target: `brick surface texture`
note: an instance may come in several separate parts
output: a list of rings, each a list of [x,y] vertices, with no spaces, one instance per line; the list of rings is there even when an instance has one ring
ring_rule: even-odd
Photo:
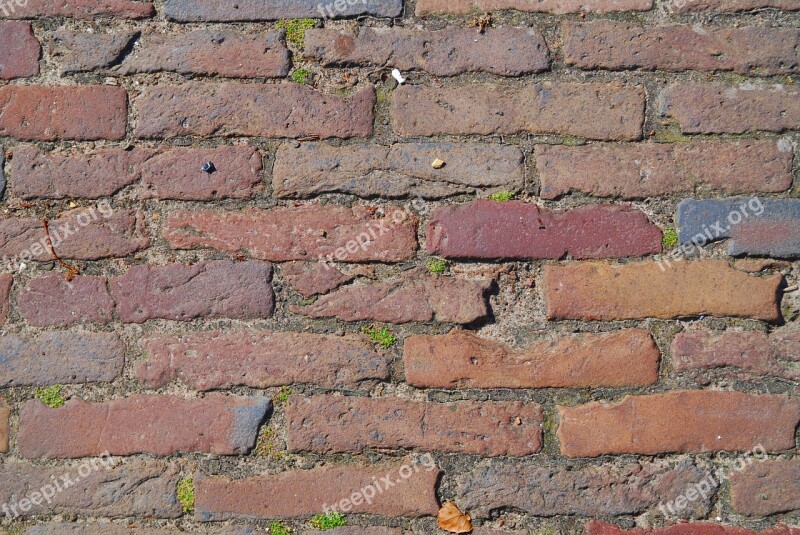
[[[471,518],[473,535],[800,535],[800,0],[0,0],[0,535],[434,535],[440,507],[450,501]]]

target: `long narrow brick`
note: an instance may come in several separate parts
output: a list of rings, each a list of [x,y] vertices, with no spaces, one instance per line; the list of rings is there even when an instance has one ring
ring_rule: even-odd
[[[226,477],[195,477],[196,501],[196,517],[202,521],[218,521],[234,518],[256,519],[261,518],[293,518],[308,517],[320,513],[327,504],[329,508],[361,491],[369,485],[377,486],[375,495],[370,501],[358,500],[347,513],[358,514],[362,513],[393,517],[418,517],[435,515],[438,510],[435,488],[441,471],[434,464],[417,462],[413,458],[406,461],[365,465],[326,466],[309,470],[295,470],[267,476],[259,476],[236,480]],[[408,466],[412,471],[410,477],[403,466]],[[386,476],[393,485],[387,487]]]
[[[13,275],[3,273],[5,274],[0,274],[0,326],[4,325],[7,321],[10,310],[10,295],[13,282]],[[6,266],[4,261],[4,266]]]
[[[779,288],[784,278],[777,274],[768,278],[759,278],[734,269],[725,261],[716,260],[664,262],[646,262],[618,265],[596,262],[544,266],[544,284],[548,319],[574,319],[607,321],[627,319],[660,318],[664,319],[707,315],[757,318],[767,321],[778,321],[781,317],[779,308],[780,298]]]
[[[766,517],[774,514],[795,511],[800,511],[800,461],[795,458],[785,460],[769,460],[758,462],[754,462],[740,471],[735,471],[730,475],[731,489],[731,504],[736,511],[745,515]],[[800,529],[795,531],[800,535]]]
[[[162,456],[182,452],[197,452],[224,455],[246,454],[255,444],[258,430],[271,404],[268,398],[209,395],[202,399],[187,399],[156,395],[135,395],[130,397],[101,403],[91,403],[78,399],[69,400],[63,408],[52,409],[37,400],[28,401],[21,409],[18,448],[21,455],[27,458],[74,458],[104,455],[130,455],[140,453]],[[56,435],[59,440],[49,440]]]
[[[392,124],[398,133],[405,136],[430,136],[440,134],[513,134],[524,133],[569,135],[601,140],[637,140],[641,138],[644,119],[645,95],[641,87],[596,83],[568,83],[543,82],[524,87],[508,87],[484,84],[445,88],[421,86],[404,86],[395,91],[390,112]]]
[[[403,347],[403,358],[407,384],[424,388],[550,388],[625,387],[650,385],[657,382],[660,353],[649,332],[637,328],[609,334],[587,334],[537,341],[522,349],[513,349],[505,345],[478,337],[467,331],[454,331],[447,335],[420,335],[406,338]]]
[[[705,71],[731,71],[741,74],[766,76],[795,73],[798,69],[798,56],[796,49],[800,41],[800,31],[795,29],[752,27],[722,28],[677,25],[646,27],[641,24],[604,20],[585,23],[564,22],[562,28],[564,43],[562,51],[565,63],[584,69],[606,69],[617,70],[632,69],[678,71],[690,70]]]
[[[22,19],[46,17],[70,17],[80,19],[94,19],[98,17],[108,17],[134,19],[148,18],[155,14],[155,9],[151,0],[72,0],[68,1],[58,0],[25,0],[21,1],[13,0],[4,3],[0,10],[0,18],[11,18]]]
[[[616,197],[635,199],[684,193],[692,193],[700,187],[730,194],[783,192],[791,188],[793,181],[793,153],[791,143],[786,140],[739,140],[730,142],[704,141],[670,144],[645,143],[635,144],[592,144],[581,146],[535,145],[536,168],[540,183],[540,197],[554,199],[571,192],[579,192],[600,197]]]
[[[178,535],[183,532],[176,528],[144,528],[131,523],[126,525],[107,523],[50,523],[35,525],[27,528],[20,534],[29,535]],[[257,535],[261,533],[250,528],[242,526],[226,526],[202,532],[208,535]]]
[[[399,324],[413,322],[437,321],[467,324],[487,316],[489,311],[485,296],[492,285],[492,280],[469,280],[450,277],[439,277],[413,272],[407,272],[400,277],[380,282],[347,286],[321,297],[311,305],[302,306],[290,305],[290,311],[316,318],[334,317],[344,321],[362,321],[369,320]]]
[[[436,76],[454,76],[471,72],[483,72],[504,76],[517,76],[544,71],[549,67],[549,51],[540,31],[530,28],[489,28],[477,35],[474,30],[467,28],[448,28],[436,31],[423,31],[401,28],[369,28],[363,27],[357,34],[351,31],[343,32],[332,29],[311,29],[306,34],[304,50],[306,54],[322,62],[323,66],[362,65],[389,65],[402,70],[420,70]]]
[[[11,413],[10,409],[4,401],[0,400],[0,453],[4,454],[9,451],[10,423],[10,419]]]
[[[287,407],[288,431],[288,449],[294,452],[309,451],[319,453],[359,452],[371,448],[398,448],[494,456],[524,456],[538,452],[542,446],[542,410],[539,405],[520,402],[483,402],[430,403],[389,398],[342,397],[321,395],[310,398],[292,398]]]
[[[683,523],[657,528],[646,528],[624,529],[614,525],[592,520],[585,526],[584,535],[800,535],[800,529],[779,525],[758,531],[754,531],[743,527],[722,524],[704,523]]]
[[[703,245],[707,242],[728,239],[727,253],[734,256],[746,255],[779,258],[796,258],[800,253],[800,200],[792,199],[760,199],[756,197],[741,197],[726,199],[708,199],[704,200],[686,199],[679,204],[677,214],[677,223],[680,228],[679,236],[681,244]]]
[[[120,140],[125,138],[127,121],[127,97],[124,88],[108,86],[59,86],[51,87],[14,85],[0,87],[0,136],[8,136],[23,140],[42,141],[56,141],[67,140],[88,141],[105,139]]]
[[[137,137],[150,139],[192,135],[201,137],[214,136],[251,136],[300,138],[310,136],[322,138],[371,137],[373,130],[374,106],[376,102],[375,90],[370,87],[350,96],[342,97],[323,94],[305,85],[290,83],[277,85],[247,84],[232,82],[220,83],[188,82],[178,86],[159,85],[146,88],[133,100],[138,117],[134,132]]]
[[[173,264],[162,267],[143,265],[133,266],[123,275],[111,279],[109,283],[111,295],[117,305],[117,311],[121,320],[127,323],[142,323],[150,319],[166,319],[180,321],[188,321],[198,318],[260,319],[271,316],[274,308],[274,297],[270,283],[272,268],[270,264],[255,262],[235,262],[225,260],[198,263],[194,265],[183,265]]]
[[[0,386],[5,387],[18,386],[63,384],[111,381],[122,372],[125,358],[125,348],[118,335],[111,333],[97,333],[75,330],[48,332],[26,335],[10,334],[0,337],[0,354],[3,358],[0,364]]]
[[[800,128],[800,92],[789,87],[777,86],[730,85],[715,83],[701,83],[686,82],[671,84],[661,95],[661,115],[673,118],[678,122],[683,132],[698,134],[737,134],[760,131],[781,132],[787,130],[796,130]]]
[[[160,461],[133,461],[120,464],[107,459],[83,460],[91,470],[88,476],[86,467],[79,473],[80,466],[54,467],[24,463],[7,463],[0,468],[0,502],[16,506],[16,514],[23,517],[57,514],[75,514],[111,518],[141,517],[176,518],[181,515],[181,506],[175,498],[175,489],[179,479],[179,470],[173,465]],[[35,503],[31,502],[34,490],[41,494],[41,488],[46,487],[50,493],[57,482],[59,487],[49,503],[40,495]],[[28,504],[22,503],[23,498],[29,499]],[[52,440],[52,436],[45,440]]]
[[[557,434],[560,441],[562,454],[572,457],[595,457],[608,454],[634,454],[653,455],[663,453],[701,453],[709,451],[748,451],[759,445],[769,451],[781,451],[793,448],[795,430],[800,420],[800,401],[781,396],[765,395],[750,395],[738,392],[700,391],[676,391],[671,393],[642,396],[629,396],[614,404],[594,402],[574,407],[559,407],[560,423]]]
[[[62,274],[52,274],[38,277],[30,281],[20,293],[18,303],[20,314],[30,324],[37,327],[62,326],[83,323],[106,323],[111,321],[114,307],[114,303],[108,292],[105,278],[98,276],[77,276],[68,281]]]
[[[677,333],[672,343],[672,365],[676,372],[692,372],[699,382],[709,382],[708,372],[719,370],[727,376],[739,379],[750,379],[758,377],[774,376],[796,381],[800,380],[800,357],[797,352],[800,342],[800,331],[777,331],[770,334],[755,331],[735,332],[731,331],[716,335],[706,331]]]
[[[380,17],[399,17],[403,10],[403,0],[364,0],[343,2],[311,0],[239,0],[234,4],[222,3],[217,0],[166,0],[164,6],[165,14],[169,20],[184,22],[260,21],[299,18],[339,18],[369,15]]]
[[[416,228],[418,219],[408,211],[396,206],[387,206],[380,209],[358,205],[351,208],[341,206],[311,204],[298,207],[278,207],[267,211],[252,209],[235,212],[177,210],[171,213],[164,227],[164,236],[172,248],[183,249],[206,247],[234,254],[245,252],[255,258],[274,261],[309,260],[356,262],[376,261],[383,262],[395,262],[413,258],[417,248]]]
[[[429,218],[426,246],[427,252],[450,258],[473,259],[559,259],[568,255],[577,259],[642,256],[662,252],[662,234],[659,228],[648,220],[644,213],[630,208],[610,205],[581,207],[565,212],[551,211],[534,204],[520,201],[496,202],[489,200],[480,200],[464,205],[448,205],[435,209]]]
[[[671,0],[669,7],[671,11],[680,13],[701,12],[738,12],[747,11],[765,8],[773,8],[782,10],[793,11],[800,10],[800,1],[796,0]]]
[[[19,78],[33,77],[39,74],[39,61],[41,53],[41,46],[33,32],[30,24],[22,22],[2,22],[0,26],[0,80],[9,80]]]
[[[305,383],[327,388],[357,389],[363,382],[389,379],[389,362],[386,356],[379,355],[370,341],[362,335],[339,336],[292,332],[240,331],[200,332],[180,336],[164,334],[145,339],[142,343],[147,359],[137,362],[135,376],[149,387],[159,388],[176,379],[193,389],[213,390],[242,385],[259,388]]]
[[[493,510],[512,508],[538,516],[575,515],[590,517],[604,517],[652,512],[658,513],[658,503],[671,501],[710,475],[706,470],[694,465],[690,459],[676,464],[660,461],[645,463],[634,462],[580,466],[543,464],[539,461],[525,463],[493,460],[456,475],[454,492],[459,506],[475,517],[487,518]],[[710,497],[700,497],[678,513],[680,517],[703,516],[711,509]],[[716,490],[715,482],[709,486]]]
[[[645,11],[653,8],[653,0],[467,0],[455,2],[451,0],[418,0],[416,7],[416,15],[421,16],[432,14],[443,14],[464,15],[472,13],[512,9],[525,12],[539,12],[555,14],[563,14],[584,12],[595,13],[606,13],[618,11]]]
[[[484,188],[494,188],[506,191],[520,191],[524,186],[525,172],[522,153],[517,147],[491,144],[417,143],[398,143],[388,146],[359,144],[336,147],[325,143],[310,143],[296,144],[289,142],[279,146],[273,171],[273,194],[278,197],[307,198],[324,193],[342,193],[368,197],[394,197],[421,196],[425,198],[440,198],[463,193],[471,193]],[[438,159],[446,164],[437,170],[431,164]]]

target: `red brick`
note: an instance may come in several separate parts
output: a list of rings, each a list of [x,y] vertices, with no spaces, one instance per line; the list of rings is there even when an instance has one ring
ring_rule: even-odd
[[[790,528],[784,525],[780,525],[758,531],[753,531],[743,527],[727,525],[706,523],[681,523],[665,527],[653,528],[639,528],[628,530],[623,529],[611,524],[607,524],[597,521],[589,521],[585,528],[584,535],[800,535],[800,529]]]
[[[186,265],[173,264],[161,267],[142,265],[133,266],[123,275],[111,279],[109,284],[112,297],[115,301],[120,319],[127,323],[143,323],[150,319],[165,319],[184,321],[202,318],[261,319],[271,316],[274,308],[274,298],[270,281],[273,270],[269,264],[254,262],[235,263],[225,260]]]
[[[513,134],[524,133],[569,135],[601,140],[637,140],[641,138],[644,119],[645,95],[642,87],[597,83],[565,83],[543,82],[525,87],[509,87],[485,84],[449,88],[418,86],[404,86],[395,90],[390,113],[395,132],[405,136],[430,136],[440,134]]]
[[[424,388],[548,388],[629,387],[656,384],[658,377],[660,353],[648,330],[631,329],[615,333],[571,335],[539,340],[522,349],[514,349],[499,343],[479,338],[470,332],[454,330],[448,335],[421,335],[405,338],[403,348],[403,357],[407,384]]]
[[[369,503],[363,502],[356,504],[348,513],[356,514],[363,513],[394,517],[418,517],[435,515],[439,508],[435,490],[440,471],[436,468],[431,469],[408,458],[405,463],[397,462],[365,465],[355,464],[321,467],[308,470],[294,470],[267,476],[259,476],[236,480],[226,477],[195,477],[196,515],[200,521],[217,521],[233,518],[289,518],[308,517],[321,513],[326,505],[330,507],[371,485],[380,485],[380,489]],[[405,465],[416,471],[409,477],[401,480],[400,473],[407,474],[407,469],[400,470]],[[386,489],[384,479],[390,475],[390,482],[401,481]]]
[[[411,401],[397,398],[340,397],[320,395],[309,398],[291,398],[286,410],[288,425],[288,449],[294,452],[309,451],[319,453],[359,452],[368,449],[415,449],[431,451],[473,454],[485,456],[524,456],[538,452],[542,446],[542,410],[539,405],[520,402],[484,402],[464,401],[452,403],[434,403]]]
[[[139,33],[134,31],[129,31],[121,33],[91,33],[62,28],[48,34],[46,40],[49,58],[59,66],[60,75],[89,72],[107,65],[113,65],[122,60],[130,48],[134,46]]]
[[[212,136],[308,137],[332,138],[371,137],[373,130],[374,107],[376,100],[375,91],[371,87],[347,97],[332,96],[318,92],[307,86],[294,83],[271,85],[230,82],[218,83],[188,82],[177,86],[158,85],[146,88],[133,102],[139,116],[134,131],[137,137],[150,139],[192,135],[204,137]]]
[[[320,61],[325,66],[374,65],[381,66],[389,64],[403,71],[416,70],[424,71],[437,76],[452,76],[473,72],[485,72],[502,76],[518,76],[547,70],[549,66],[549,52],[543,37],[539,31],[531,28],[489,28],[478,34],[471,28],[448,28],[437,31],[423,31],[401,28],[375,28],[361,27],[357,34],[351,31],[343,32],[333,29],[311,29],[306,34],[304,48],[305,54]]]
[[[585,12],[592,13],[607,13],[617,11],[644,11],[652,9],[653,5],[652,0],[543,0],[539,1],[521,0],[472,0],[455,2],[451,0],[418,0],[415,13],[419,16],[431,14],[447,14],[464,15],[476,12],[483,12],[512,9],[525,12],[540,12],[556,14],[561,14]]]
[[[648,220],[644,213],[627,207],[607,205],[581,207],[565,212],[542,209],[538,205],[520,201],[498,202],[487,200],[478,200],[465,205],[448,205],[435,209],[429,219],[426,247],[428,252],[450,258],[473,259],[560,259],[568,255],[577,259],[643,256],[662,252],[662,235],[660,229]]]
[[[553,199],[574,191],[602,197],[617,197],[632,199],[671,195],[678,193],[694,193],[697,188],[705,188],[729,194],[760,193],[778,193],[790,189],[792,184],[793,151],[789,140],[739,140],[730,142],[704,141],[670,144],[645,143],[635,144],[593,144],[582,146],[548,145],[535,145],[536,166],[540,184],[540,197]]]
[[[388,206],[381,208],[358,205],[351,207],[311,204],[297,207],[277,207],[270,210],[247,209],[239,212],[197,211],[178,210],[171,213],[164,227],[164,236],[172,248],[183,249],[207,247],[233,254],[245,253],[254,258],[274,261],[307,260],[358,262],[374,261],[383,262],[395,262],[414,258],[417,247],[416,231],[417,218],[401,207]]]
[[[105,278],[97,276],[77,276],[68,282],[63,274],[49,274],[31,280],[20,293],[18,306],[21,315],[28,323],[36,327],[61,326],[83,323],[106,323],[112,320],[114,304],[107,290]]]
[[[4,401],[0,401],[0,453],[6,453],[9,451],[10,421],[11,411]]]
[[[4,16],[10,18],[34,18],[54,16],[62,16],[83,19],[93,19],[99,17],[111,17],[118,18],[139,19],[151,17],[156,13],[151,0],[38,0],[25,0],[22,7],[19,2],[14,1],[5,3],[7,11],[0,7],[0,19]]]
[[[19,78],[33,77],[39,74],[39,61],[41,53],[41,45],[35,36],[29,23],[17,22],[5,22],[0,24],[0,80],[8,80]]]
[[[389,379],[388,357],[377,354],[373,344],[365,337],[358,335],[336,336],[310,333],[229,330],[191,333],[184,335],[155,335],[145,339],[141,344],[147,358],[136,363],[136,378],[151,388],[159,388],[176,379],[195,390],[213,390],[242,385],[257,388],[263,388],[301,383],[312,384],[326,388],[339,388],[356,389],[364,382]]]
[[[240,0],[232,6],[215,0],[165,0],[164,5],[165,14],[168,20],[187,22],[261,21],[300,18],[336,18],[353,17],[361,15],[371,15],[379,17],[399,17],[403,10],[403,0],[362,0],[336,4],[322,3],[316,0]]]
[[[726,133],[737,134],[759,131],[781,132],[785,130],[797,130],[800,126],[800,92],[783,86],[764,86],[742,85],[737,86],[714,83],[695,83],[688,82],[672,84],[662,93],[661,100],[662,115],[673,118],[677,121],[683,132],[702,134]]]
[[[766,76],[798,72],[798,56],[795,50],[800,42],[800,31],[793,29],[749,27],[721,28],[678,25],[647,27],[640,24],[605,20],[585,23],[564,22],[562,28],[564,42],[563,53],[565,63],[584,69],[610,69],[614,70],[633,69],[674,71],[693,70],[714,72],[730,71],[742,74]]]
[[[575,407],[558,407],[561,421],[557,432],[563,454],[572,457],[595,457],[608,454],[634,454],[653,455],[663,453],[702,453],[710,451],[748,451],[759,445],[770,451],[781,451],[793,448],[795,430],[800,419],[800,402],[786,397],[774,395],[750,395],[738,392],[700,391],[678,391],[644,396],[628,396],[618,403],[612,404],[593,402]]]
[[[13,283],[13,276],[9,274],[0,274],[0,326],[4,325],[7,321],[10,310],[10,294]],[[3,265],[7,264],[4,260]]]
[[[772,8],[784,10],[800,10],[800,1],[796,0],[673,0],[670,4],[670,9],[675,12],[683,13],[692,12],[703,12],[707,11],[718,12],[736,12],[747,11],[764,8]]]
[[[735,471],[730,474],[731,488],[731,502],[734,509],[741,514],[753,516],[769,516],[773,514],[800,510],[800,460],[795,459],[781,460],[760,460],[753,462],[740,471]],[[800,528],[795,532],[800,535]],[[741,468],[741,464],[734,465]]]
[[[716,260],[703,261],[643,262],[621,265],[597,262],[578,263],[545,266],[543,283],[548,319],[575,319],[608,321],[626,319],[661,318],[665,319],[708,315],[715,316],[748,317],[777,322],[781,318],[779,288],[783,279],[779,274],[765,279],[733,269],[726,261]]]
[[[0,136],[9,136],[23,140],[44,141],[74,140],[85,141],[106,139],[119,140],[126,138],[127,99],[125,90],[119,87],[105,86],[60,86],[50,87],[13,85],[0,87]]]
[[[225,396],[217,393],[198,400],[156,395],[138,395],[101,403],[91,403],[78,399],[70,399],[64,407],[52,409],[37,400],[28,401],[21,409],[18,442],[19,453],[26,458],[74,458],[104,455],[128,455],[143,453],[161,456],[182,452],[198,452],[222,455],[246,454],[255,444],[258,429],[270,405],[269,398]]]
[[[347,286],[319,298],[315,303],[305,306],[290,305],[290,311],[316,318],[335,317],[344,321],[361,321],[370,320],[400,324],[415,321],[420,322],[435,321],[467,324],[487,316],[489,312],[486,300],[486,294],[493,284],[489,279],[476,281],[439,276],[416,272],[406,272],[398,278],[380,282]]]
[[[176,528],[145,528],[137,526],[134,522],[119,524],[97,522],[95,523],[53,523],[45,524],[39,523],[22,532],[26,535],[179,535],[184,532]],[[260,533],[244,526],[226,526],[202,532],[208,535],[256,535]],[[330,531],[327,535],[333,535]]]
[[[357,276],[352,273],[346,274],[330,265],[318,262],[289,262],[281,265],[281,274],[293,289],[306,298],[316,295],[327,293],[353,280]]]

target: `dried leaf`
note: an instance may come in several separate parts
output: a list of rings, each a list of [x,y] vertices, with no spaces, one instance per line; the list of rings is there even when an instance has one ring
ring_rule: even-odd
[[[439,510],[437,519],[439,528],[448,532],[458,534],[471,532],[473,528],[470,515],[462,512],[458,508],[454,502],[445,502],[441,509]]]

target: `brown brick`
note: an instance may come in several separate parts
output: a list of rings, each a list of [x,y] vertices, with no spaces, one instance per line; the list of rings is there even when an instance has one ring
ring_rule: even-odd
[[[542,209],[536,204],[519,201],[497,202],[490,200],[479,200],[463,205],[448,205],[435,209],[429,218],[426,246],[427,252],[449,258],[494,260],[499,259],[560,259],[568,255],[575,259],[643,256],[662,252],[662,233],[657,226],[650,222],[643,212],[622,206],[602,205],[584,206],[565,212]]]
[[[561,421],[557,432],[563,454],[572,457],[595,457],[608,454],[637,454],[650,455],[673,452],[686,453],[701,453],[709,451],[748,451],[759,445],[770,451],[781,451],[793,448],[795,430],[800,419],[800,402],[782,396],[764,395],[750,395],[739,392],[697,391],[677,391],[668,393],[643,396],[628,396],[618,403],[612,404],[593,402],[575,407],[558,407]]]
[[[361,493],[369,485],[378,485],[379,490],[369,502],[356,503],[348,513],[363,513],[394,517],[418,517],[435,515],[438,510],[435,488],[440,472],[433,464],[424,465],[407,458],[405,463],[398,462],[364,465],[327,466],[308,470],[294,470],[273,475],[234,480],[227,477],[195,477],[196,515],[200,521],[217,521],[233,518],[288,518],[309,517],[322,512],[325,506],[332,507],[356,493]],[[407,477],[406,465],[412,470],[412,475]],[[386,476],[393,485],[387,488]],[[401,474],[406,474],[403,480]]]
[[[539,405],[520,402],[484,402],[466,401],[451,403],[433,403],[412,401],[396,398],[341,397],[320,395],[309,398],[292,397],[287,407],[288,431],[288,449],[293,452],[310,451],[318,453],[358,452],[373,448],[413,449],[492,456],[524,456],[538,452],[542,446],[542,409]]]
[[[108,459],[93,459],[84,465],[92,469],[87,477],[80,477],[80,469],[84,464],[68,467],[49,467],[24,463],[6,464],[0,468],[0,502],[17,506],[16,511],[20,516],[47,515],[64,513],[113,518],[123,518],[135,516],[162,518],[178,518],[181,514],[181,506],[175,498],[175,490],[179,477],[179,472],[176,467],[161,461],[132,461],[120,464]],[[38,491],[47,485],[49,490],[57,481],[62,491],[57,491],[49,504],[39,495],[38,504],[22,504],[22,498],[34,498],[32,491]],[[21,505],[28,505],[25,511]],[[54,440],[50,436],[45,440]]]
[[[281,266],[281,273],[284,280],[296,291],[306,298],[316,295],[326,293],[351,281],[356,277],[355,273],[345,273],[327,264],[319,262],[287,262]]]
[[[69,400],[64,407],[52,409],[37,400],[28,401],[21,409],[18,448],[24,458],[74,458],[104,455],[130,455],[140,453],[163,456],[181,452],[198,452],[225,455],[246,454],[255,444],[258,429],[270,406],[269,398],[228,396],[217,394],[198,399],[187,399],[156,395],[138,395],[101,403],[91,403],[78,399]]]
[[[731,502],[734,509],[742,514],[753,516],[769,516],[773,514],[800,510],[800,460],[795,459],[781,460],[769,460],[759,459],[754,462],[749,458],[750,463],[743,470],[732,472],[730,476],[731,484]],[[737,463],[736,467],[742,467]]]
[[[499,343],[480,338],[467,331],[453,331],[447,335],[420,335],[406,338],[402,347],[406,381],[411,385],[424,388],[557,388],[620,387],[643,386],[657,383],[660,353],[648,330],[631,329],[615,333],[571,335],[539,340],[522,349],[514,349]]]
[[[364,382],[389,379],[388,358],[377,353],[373,345],[366,337],[358,335],[336,336],[309,333],[229,330],[191,333],[184,335],[155,335],[141,342],[147,358],[136,363],[135,377],[151,388],[159,388],[176,379],[195,390],[213,390],[242,385],[259,388],[305,383],[328,388],[356,389]]]
[[[133,266],[123,275],[111,279],[109,284],[112,297],[115,301],[120,319],[127,323],[143,323],[150,319],[167,319],[179,321],[188,321],[198,318],[260,319],[271,316],[274,308],[274,298],[270,282],[272,271],[271,264],[256,262],[235,262],[225,260],[186,265],[171,264],[163,267],[141,265]]]
[[[726,261],[716,260],[690,261],[676,261],[668,264],[666,260],[662,262],[642,262],[623,265],[595,262],[544,266],[544,292],[547,303],[547,315],[549,319],[574,319],[607,321],[625,319],[661,318],[665,319],[706,315],[716,316],[749,317],[775,322],[781,318],[779,307],[779,288],[783,279],[780,275],[762,279],[734,269]]]
[[[684,13],[691,12],[703,12],[707,11],[720,12],[738,12],[766,8],[772,8],[784,10],[800,10],[800,1],[796,0],[672,0],[669,7],[674,12]]]
[[[0,274],[0,326],[4,325],[7,321],[10,310],[10,294],[13,283],[13,276],[9,274]],[[7,265],[5,261],[3,265]]]
[[[518,76],[547,70],[549,66],[549,51],[540,31],[530,28],[489,28],[478,34],[471,28],[448,28],[437,31],[423,31],[401,28],[372,28],[362,27],[357,34],[351,31],[343,32],[333,29],[312,29],[307,32],[304,46],[305,54],[322,62],[323,66],[362,65],[390,65],[403,71],[416,70],[424,71],[436,76],[452,76],[473,72],[485,72],[502,76]]]
[[[214,136],[308,137],[332,138],[371,137],[373,130],[374,107],[376,100],[374,89],[370,87],[348,97],[331,96],[316,91],[307,86],[294,83],[271,85],[230,82],[216,83],[188,82],[177,86],[158,85],[146,88],[133,100],[138,116],[134,134],[141,138],[166,138],[191,135],[204,137]]]
[[[0,87],[0,136],[9,136],[23,140],[44,141],[74,140],[87,141],[104,139],[119,140],[126,138],[127,99],[125,90],[119,87],[105,86],[60,86],[50,87],[13,85]]]
[[[714,83],[693,83],[688,82],[672,84],[662,93],[661,100],[662,115],[673,118],[677,121],[683,132],[703,134],[727,133],[736,134],[759,131],[781,132],[785,130],[797,130],[800,126],[800,91],[782,86],[729,85]]]
[[[173,211],[164,226],[164,236],[172,248],[181,249],[207,247],[233,254],[245,253],[254,258],[274,261],[305,260],[360,262],[372,261],[395,262],[414,258],[417,247],[416,231],[417,218],[407,210],[393,206],[384,207],[380,212],[376,208],[358,205],[351,208],[342,206],[311,204],[297,207],[277,207],[270,210],[247,209],[239,212],[201,211]]]
[[[413,271],[405,273],[398,278],[376,283],[347,286],[319,298],[315,303],[305,306],[290,305],[290,311],[316,318],[335,317],[344,321],[359,321],[370,320],[400,324],[415,321],[420,322],[435,321],[467,324],[487,316],[489,312],[486,300],[486,294],[493,284],[489,279],[476,281],[438,276]]]
[[[0,26],[0,80],[9,80],[19,78],[33,77],[39,74],[39,61],[41,53],[41,45],[35,36],[29,23],[17,22],[2,22]]]
[[[616,197],[634,199],[694,192],[700,187],[729,194],[760,193],[775,193],[790,190],[792,183],[793,153],[791,143],[786,140],[738,140],[729,142],[705,141],[669,144],[646,143],[634,144],[592,144],[583,146],[539,145],[535,147],[536,167],[540,182],[540,196],[551,200],[574,191],[601,197]]]
[[[27,528],[23,535],[179,535],[184,532],[176,528],[142,528],[131,522],[122,524],[98,523],[58,523],[40,524]],[[244,526],[226,526],[202,532],[208,535],[256,535],[260,533]],[[332,535],[331,531],[325,535]]]
[[[63,274],[52,274],[38,277],[30,281],[20,293],[18,306],[21,315],[30,324],[37,327],[62,326],[83,323],[106,323],[112,320],[114,304],[107,290],[105,278],[97,276],[77,276],[68,282]]]
[[[645,94],[642,88],[598,83],[565,83],[544,82],[525,87],[511,87],[483,84],[448,88],[417,86],[404,86],[395,90],[390,113],[394,129],[402,136],[428,136],[440,134],[513,134],[524,133],[569,135],[601,140],[636,140],[641,138],[644,119]]]
[[[800,535],[800,529],[792,528],[782,525],[778,525],[758,531],[754,531],[738,526],[707,523],[680,523],[664,527],[652,528],[638,528],[627,530],[612,524],[608,524],[593,520],[587,523],[583,535]]]
[[[483,12],[512,9],[525,12],[540,12],[556,14],[561,14],[585,12],[594,13],[607,13],[617,11],[644,11],[652,9],[653,0],[543,0],[539,1],[521,0],[472,0],[455,2],[451,0],[418,0],[416,8],[416,15],[421,16],[432,14],[447,14],[464,15],[475,12]]]
[[[4,401],[0,401],[0,453],[7,453],[9,450],[10,424],[10,419],[11,413],[10,409]]]
[[[215,0],[165,0],[164,9],[166,17],[170,20],[186,22],[235,21],[260,21],[299,18],[336,18],[353,17],[361,15],[371,15],[381,17],[398,17],[403,13],[403,0],[361,0],[342,3],[321,3],[317,0],[240,0],[232,6]]]
[[[564,42],[563,53],[565,63],[584,69],[610,69],[614,70],[633,69],[675,71],[693,70],[704,71],[731,71],[741,74],[767,76],[798,72],[798,56],[795,50],[800,42],[800,31],[794,29],[749,27],[721,28],[680,25],[649,27],[634,23],[604,20],[585,23],[564,22],[562,28]]]
[[[323,193],[342,193],[368,197],[380,196],[386,198],[417,196],[428,198],[439,198],[464,193],[471,193],[484,188],[496,188],[505,191],[518,191],[524,187],[524,169],[522,152],[517,147],[493,144],[399,143],[389,146],[359,144],[336,147],[325,143],[284,143],[278,149],[273,170],[273,194],[278,197],[307,198]],[[437,159],[444,161],[445,166],[437,170],[431,164]]]
[[[151,0],[76,0],[64,1],[42,0],[26,0],[22,2],[14,1],[4,3],[5,9],[0,8],[0,17],[26,19],[24,18],[55,17],[71,17],[81,19],[93,19],[99,17],[112,17],[117,18],[140,19],[150,17],[156,13]]]

